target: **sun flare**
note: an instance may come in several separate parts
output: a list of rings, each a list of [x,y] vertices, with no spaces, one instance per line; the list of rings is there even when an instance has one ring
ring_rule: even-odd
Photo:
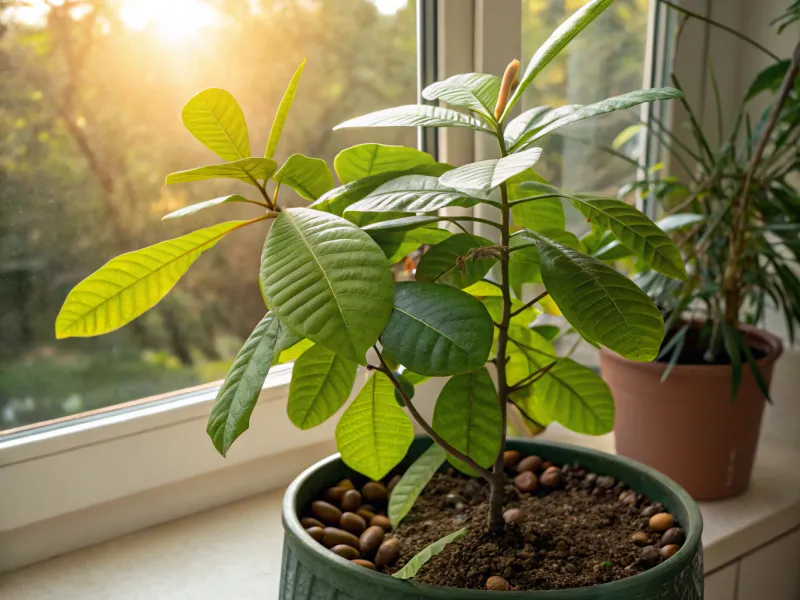
[[[153,26],[160,36],[171,41],[183,41],[209,26],[219,19],[219,14],[214,8],[199,0],[127,0],[118,12],[125,26],[134,30],[142,30],[149,26]]]

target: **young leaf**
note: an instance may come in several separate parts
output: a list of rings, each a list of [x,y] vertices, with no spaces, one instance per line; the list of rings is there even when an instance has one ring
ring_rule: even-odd
[[[448,172],[441,176],[439,180],[442,185],[468,193],[476,193],[485,195],[512,177],[526,170],[536,163],[541,155],[541,148],[533,148],[498,159],[491,159],[465,165]]]
[[[367,234],[341,217],[305,208],[289,208],[282,211],[267,235],[261,261],[261,279],[268,304],[283,322],[300,334],[354,362],[365,364],[365,353],[375,342],[386,324],[392,311],[392,295],[391,274],[382,251]]]
[[[491,347],[493,332],[492,321],[485,307],[475,298],[453,287],[431,283],[399,282],[394,285],[394,309],[387,325],[381,336],[381,343],[399,362],[416,373],[431,376],[446,376],[475,370],[483,366],[487,360]]]
[[[322,423],[338,411],[348,398],[355,379],[357,365],[321,346],[314,345],[300,356],[296,361],[293,370],[288,399],[287,412],[292,423],[300,429],[310,429]]]
[[[447,545],[452,542],[464,538],[468,532],[467,528],[463,528],[440,539],[423,549],[408,561],[405,566],[391,576],[401,579],[410,579],[416,576],[425,563],[442,552]]]
[[[435,159],[429,154],[413,148],[372,143],[368,143],[351,147],[340,152],[334,159],[334,168],[341,183],[346,184],[362,178],[387,172],[404,171],[425,164],[435,164]]]
[[[570,105],[565,105],[552,109],[547,106],[543,106],[535,107],[524,112],[510,122],[505,129],[504,136],[507,147],[511,149],[518,147],[521,143],[523,136],[528,137],[534,132],[539,130],[551,123],[577,110],[582,105],[572,104]]]
[[[292,154],[272,179],[291,188],[304,199],[315,200],[333,188],[333,177],[324,160],[320,159],[307,157],[301,154]]]
[[[273,157],[283,130],[287,117],[295,96],[298,84],[306,63],[305,58],[293,75],[284,94],[280,103],[273,122],[265,151],[264,158],[271,158]]]
[[[482,367],[476,371],[451,377],[442,389],[437,400],[432,420],[432,427],[440,436],[454,447],[474,460],[478,465],[488,468],[494,463],[499,453],[502,435],[502,416],[496,390],[486,367]],[[472,471],[465,463],[451,456],[447,459],[457,468],[468,473]]]
[[[455,189],[445,186],[435,177],[419,175],[406,175],[391,180],[377,188],[362,199],[350,205],[345,209],[345,213],[356,212],[382,212],[409,213],[431,212],[450,206],[470,207],[481,201]]]
[[[469,252],[481,247],[493,246],[491,241],[481,237],[462,233],[450,236],[445,240],[431,247],[422,257],[417,266],[416,273],[416,281],[427,281],[447,284],[459,288],[464,288],[481,280],[489,271],[498,258],[489,256],[477,259],[473,258],[465,259]]]
[[[625,357],[636,361],[651,361],[656,357],[664,334],[661,314],[647,295],[629,279],[603,263],[548,239],[535,232],[524,232],[524,237],[530,238],[535,243],[540,255],[542,278],[547,290],[568,321],[582,336],[606,346]]]
[[[468,109],[478,113],[487,118],[490,122],[494,122],[493,114],[501,83],[500,78],[493,75],[478,73],[468,73],[453,76],[443,81],[431,84],[422,91],[422,96],[428,100],[439,100],[458,107]]]
[[[518,86],[510,98],[499,121],[504,121],[516,103],[534,79],[569,43],[575,37],[609,6],[613,0],[590,0],[558,27],[535,53],[527,66]]]
[[[238,353],[218,393],[208,421],[207,432],[219,453],[225,456],[230,446],[249,426],[249,419],[276,354],[276,348],[282,326],[274,314],[268,313],[256,327]]]
[[[116,257],[75,286],[68,295],[56,320],[56,338],[96,336],[118,329],[156,305],[172,288],[201,254],[215,245],[224,236],[234,230],[247,225],[251,221],[231,221],[195,231],[186,235]]]
[[[356,127],[390,127],[399,126],[422,127],[465,127],[480,131],[488,131],[479,120],[453,110],[425,105],[406,105],[375,112],[349,120],[336,126],[334,130]]]
[[[406,471],[391,492],[388,507],[388,515],[393,527],[397,527],[401,521],[408,513],[419,495],[446,458],[446,452],[439,445],[434,443],[421,455],[415,461]]]
[[[258,181],[272,175],[277,168],[277,164],[271,159],[250,157],[227,163],[215,165],[210,165],[168,174],[165,180],[166,185],[181,183],[223,178],[230,179],[236,179],[252,185],[259,185]]]
[[[442,219],[437,215],[416,215],[412,216],[398,218],[367,225],[362,227],[363,230],[371,234],[404,232],[417,229],[440,221]]]
[[[392,470],[404,457],[414,437],[413,428],[406,414],[396,401],[394,395],[394,386],[388,378],[381,373],[375,372],[368,380],[355,399],[342,416],[336,428],[336,442],[343,461],[352,468],[373,480],[379,480]]]
[[[186,128],[202,143],[225,161],[234,161],[251,156],[248,133],[243,112],[236,100],[229,92],[215,87],[203,91],[191,98],[183,108],[182,119]]]
[[[225,203],[237,202],[257,204],[239,195],[230,195],[190,205],[172,212],[162,217],[162,220],[177,218],[193,214],[202,210]]]

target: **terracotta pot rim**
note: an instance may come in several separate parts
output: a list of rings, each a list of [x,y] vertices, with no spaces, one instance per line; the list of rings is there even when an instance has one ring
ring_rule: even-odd
[[[765,356],[759,358],[756,362],[759,366],[775,362],[783,354],[783,345],[781,340],[775,335],[765,330],[750,325],[740,324],[737,328],[750,339],[760,342],[757,347],[766,352]],[[730,377],[732,367],[728,364],[718,365],[701,365],[693,364],[689,365],[675,364],[672,371],[672,376],[679,374],[690,375],[697,375],[707,377]],[[600,351],[602,358],[619,363],[635,366],[640,369],[656,372],[664,372],[668,363],[659,361],[641,362],[630,360],[604,347]],[[703,321],[692,321],[692,327],[700,326]]]

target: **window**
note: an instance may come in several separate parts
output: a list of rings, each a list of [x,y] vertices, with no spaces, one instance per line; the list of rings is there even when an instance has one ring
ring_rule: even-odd
[[[416,146],[416,132],[405,129],[331,131],[335,124],[372,110],[416,101],[416,3],[403,0],[309,0],[305,2],[209,0],[123,0],[119,2],[35,0],[0,4],[0,290],[0,432],[222,379],[240,345],[265,312],[257,282],[258,263],[265,230],[255,227],[225,241],[197,262],[161,305],[123,329],[101,338],[54,340],[54,319],[69,289],[111,257],[218,222],[223,211],[226,219],[246,218],[252,212],[233,205],[185,219],[161,222],[162,215],[182,206],[237,191],[231,181],[164,187],[165,174],[219,161],[182,127],[180,108],[195,93],[210,86],[230,90],[245,110],[254,154],[266,143],[271,121],[289,79],[304,57],[309,60],[276,157],[278,161],[296,151],[331,162],[339,150],[365,140]]]

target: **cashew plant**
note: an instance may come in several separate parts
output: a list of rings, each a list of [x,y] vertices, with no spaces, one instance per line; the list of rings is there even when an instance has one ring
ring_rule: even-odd
[[[536,144],[559,127],[646,102],[680,96],[671,88],[636,91],[585,106],[537,107],[511,119],[510,112],[534,79],[612,0],[591,0],[559,27],[537,52],[517,80],[518,61],[511,62],[503,77],[469,72],[428,86],[422,96],[449,106],[414,105],[391,108],[345,122],[337,127],[464,127],[495,139],[500,157],[453,168],[416,149],[376,144],[357,145],[340,153],[333,163],[341,185],[337,188],[324,161],[293,153],[281,167],[272,159],[304,66],[294,74],[277,112],[263,158],[252,156],[243,112],[232,96],[223,90],[209,88],[191,99],[182,112],[187,129],[225,162],[168,175],[166,184],[229,178],[252,184],[255,196],[230,195],[187,207],[166,216],[172,219],[225,203],[246,202],[260,207],[251,220],[225,222],[115,258],[79,284],[69,294],[55,324],[57,337],[100,335],[123,326],[159,302],[201,254],[238,229],[271,221],[261,256],[260,283],[267,312],[239,352],[217,396],[206,430],[223,456],[247,425],[270,366],[296,357],[288,400],[288,418],[301,429],[315,427],[335,414],[351,396],[359,365],[366,367],[366,381],[342,415],[335,432],[343,461],[372,480],[382,478],[405,457],[414,436],[409,414],[447,454],[452,465],[491,484],[489,528],[502,529],[503,451],[510,405],[537,423],[557,421],[576,431],[599,435],[613,429],[614,405],[608,387],[592,370],[554,351],[552,327],[529,326],[540,310],[562,313],[571,328],[590,343],[609,348],[635,361],[655,359],[664,336],[662,316],[645,293],[610,266],[584,253],[581,242],[564,229],[563,199],[575,206],[597,230],[606,230],[651,268],[673,278],[685,278],[682,259],[667,235],[639,211],[618,199],[562,190],[548,184],[531,169],[543,151]],[[413,402],[414,385],[429,377],[447,377],[430,423],[424,420]],[[415,281],[393,283],[390,265],[424,244],[431,246],[418,263]],[[483,204],[497,208],[500,220],[439,215],[440,209]],[[312,203],[305,207],[281,207],[278,193],[287,187]],[[497,230],[495,242],[472,234],[466,224],[479,221]],[[541,293],[532,295],[528,284],[538,284]],[[447,221],[459,234],[437,226]]]

